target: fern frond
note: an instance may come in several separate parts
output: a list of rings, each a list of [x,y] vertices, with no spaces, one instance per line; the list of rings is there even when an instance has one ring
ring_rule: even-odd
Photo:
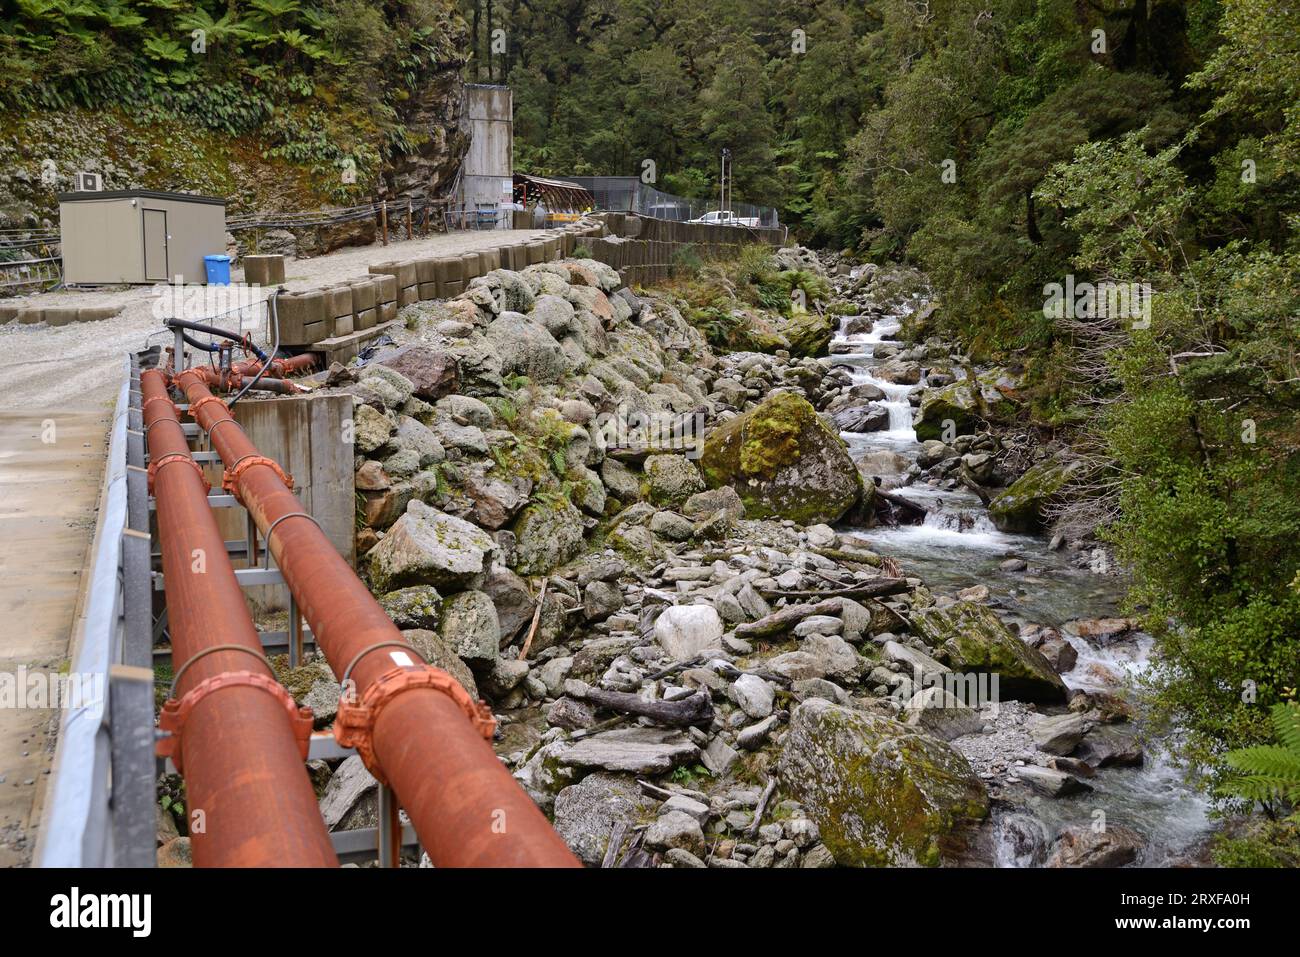
[[[1227,764],[1248,774],[1269,776],[1291,781],[1296,787],[1300,787],[1300,754],[1289,749],[1277,746],[1258,746],[1231,751],[1226,756]]]
[[[1276,703],[1271,710],[1271,717],[1277,738],[1285,748],[1300,755],[1300,705],[1294,702]]]

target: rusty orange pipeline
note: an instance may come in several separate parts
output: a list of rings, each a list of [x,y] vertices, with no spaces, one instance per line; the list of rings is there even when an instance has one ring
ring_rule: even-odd
[[[207,366],[196,366],[191,370],[203,378],[210,387],[222,392],[230,392],[239,390],[251,374],[240,370],[241,364],[237,364],[227,371]],[[287,379],[265,378],[259,379],[254,387],[259,390],[280,394],[296,394],[306,391]]]
[[[226,465],[224,485],[239,498],[260,530],[332,670],[341,681],[347,675],[349,693],[341,702],[336,734],[356,746],[373,775],[391,785],[435,866],[541,867],[581,866],[530,798],[522,791],[484,738],[491,730],[491,719],[446,672],[426,666],[290,490],[290,482],[275,462],[264,458],[194,369],[175,377],[189,399],[190,410]]]
[[[207,497],[207,484],[190,451],[162,372],[153,368],[141,374],[142,410],[150,456],[150,481],[155,495],[173,662],[178,676],[171,701],[163,709],[159,727],[171,734],[160,742],[160,753],[170,756],[185,778],[193,860],[197,866],[338,866],[305,766],[305,741],[311,727],[310,713],[300,711],[269,669]]]

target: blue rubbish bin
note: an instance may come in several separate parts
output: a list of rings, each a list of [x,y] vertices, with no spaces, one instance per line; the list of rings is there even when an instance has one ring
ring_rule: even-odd
[[[231,260],[229,255],[206,255],[204,259],[207,283],[219,285],[229,285],[231,280],[230,275],[230,266]]]

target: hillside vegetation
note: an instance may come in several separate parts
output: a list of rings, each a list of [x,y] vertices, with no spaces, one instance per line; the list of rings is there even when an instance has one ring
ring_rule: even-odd
[[[27,214],[50,216],[55,191],[71,189],[71,175],[80,169],[100,169],[109,188],[129,186],[207,190],[230,196],[235,212],[260,207],[301,208],[368,197],[392,183],[413,156],[454,168],[458,155],[448,161],[447,129],[458,122],[460,69],[464,58],[464,26],[452,5],[438,1],[371,4],[356,0],[265,0],[195,3],[159,0],[8,0],[0,8],[0,154],[5,162],[0,184],[0,209],[19,222]]]

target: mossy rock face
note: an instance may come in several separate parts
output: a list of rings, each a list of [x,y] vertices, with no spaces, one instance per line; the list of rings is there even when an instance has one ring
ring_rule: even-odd
[[[818,358],[827,354],[833,333],[833,322],[831,317],[819,315],[814,312],[805,311],[793,315],[780,330],[788,341],[790,354],[794,357]]]
[[[987,816],[989,804],[986,789],[960,753],[938,739],[914,732],[893,718],[836,705],[823,699],[811,698],[795,708],[777,770],[787,792],[804,806],[819,828],[823,842],[841,866],[935,866],[960,853],[967,841],[967,828]]]
[[[956,434],[974,433],[981,421],[1007,422],[1011,420],[1016,411],[1016,404],[1005,395],[1011,389],[1006,376],[997,369],[978,376],[978,395],[967,380],[960,380],[938,389],[926,390],[914,419],[914,427],[919,441],[940,439],[948,442]],[[948,420],[953,423],[954,431],[945,437],[945,424]]]
[[[993,610],[984,605],[961,601],[944,608],[933,607],[912,613],[913,627],[921,638],[947,655],[947,662],[953,671],[995,675],[998,679],[997,694],[1000,698],[1045,703],[1064,703],[1067,696],[1066,685],[1042,653],[1024,643],[1004,625]]]
[[[713,429],[707,437],[700,463],[706,483],[713,488],[731,486],[740,495],[749,518],[786,518],[804,525],[834,522],[857,503],[862,493],[862,481],[842,439],[823,422],[806,400],[791,393],[775,393],[748,412]]]
[[[1059,457],[1054,457],[1032,467],[989,504],[989,514],[996,526],[1002,531],[1031,533],[1043,530],[1045,507],[1053,501],[1065,486],[1084,467],[1080,460],[1065,462]]]

